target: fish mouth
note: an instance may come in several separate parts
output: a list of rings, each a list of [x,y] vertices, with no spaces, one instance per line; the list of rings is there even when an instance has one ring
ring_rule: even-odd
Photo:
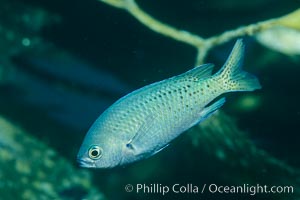
[[[89,159],[81,158],[77,158],[77,163],[78,163],[80,167],[89,168],[96,168],[96,166],[95,162]]]

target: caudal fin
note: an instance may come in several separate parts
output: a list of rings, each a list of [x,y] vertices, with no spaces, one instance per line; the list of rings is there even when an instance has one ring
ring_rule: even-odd
[[[218,79],[223,86],[223,87],[227,92],[230,91],[230,92],[235,91],[251,91],[262,88],[257,78],[253,75],[249,73],[242,70],[243,59],[244,55],[244,45],[242,39],[238,39],[235,44],[227,60],[221,69],[216,75]]]

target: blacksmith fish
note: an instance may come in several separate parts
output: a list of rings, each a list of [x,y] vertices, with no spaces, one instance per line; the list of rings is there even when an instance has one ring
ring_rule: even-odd
[[[150,157],[160,151],[183,132],[188,129],[206,119],[225,103],[225,98],[215,99],[221,95],[228,92],[245,91],[252,91],[261,88],[260,84],[256,77],[246,72],[242,71],[241,67],[243,59],[244,47],[242,40],[237,40],[235,45],[225,64],[216,74],[212,75],[213,64],[205,64],[190,70],[180,75],[158,82],[151,84],[132,92],[117,101],[99,116],[88,132],[79,151],[77,159],[81,167],[98,168],[109,168],[126,164]]]

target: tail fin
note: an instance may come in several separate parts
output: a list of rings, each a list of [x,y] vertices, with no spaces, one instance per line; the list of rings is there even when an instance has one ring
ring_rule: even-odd
[[[244,55],[244,45],[242,39],[238,39],[235,44],[227,60],[223,66],[220,70],[216,75],[226,91],[251,91],[262,88],[257,78],[253,75],[249,73],[242,70],[243,59]]]

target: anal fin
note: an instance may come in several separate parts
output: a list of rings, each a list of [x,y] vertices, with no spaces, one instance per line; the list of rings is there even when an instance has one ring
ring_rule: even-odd
[[[195,125],[203,121],[209,117],[219,109],[224,104],[226,100],[225,101],[225,97],[224,97],[220,99],[215,102],[211,105],[207,107],[204,108],[201,112],[200,116],[201,116],[199,120],[193,125]]]

